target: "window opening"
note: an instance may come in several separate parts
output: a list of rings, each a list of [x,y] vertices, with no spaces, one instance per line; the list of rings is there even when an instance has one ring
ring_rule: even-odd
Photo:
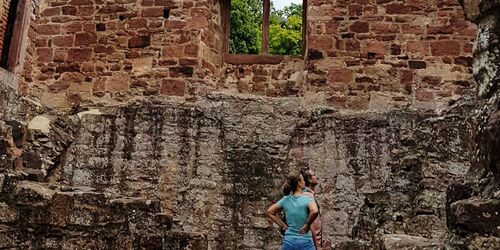
[[[270,26],[269,31],[269,53],[272,55],[302,55],[302,36],[303,14],[302,4],[295,0],[284,1],[276,0],[271,0]]]
[[[281,61],[283,56],[296,56],[303,55],[304,49],[304,42],[306,11],[306,0],[223,0],[223,7],[222,18],[224,33],[225,31],[224,47],[226,62],[228,62],[228,58],[233,62],[251,63],[252,62],[258,63],[263,59],[262,63],[276,63]]]
[[[3,38],[3,42],[0,59],[0,67],[1,67],[9,71],[14,72],[15,68],[18,64],[20,60],[21,49],[23,44],[25,43],[23,36],[25,36],[29,16],[29,12],[30,0],[11,0],[9,4],[7,16],[7,21]]]

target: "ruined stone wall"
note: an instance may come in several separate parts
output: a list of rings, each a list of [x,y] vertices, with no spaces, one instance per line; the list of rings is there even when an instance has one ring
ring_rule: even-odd
[[[334,5],[324,1],[311,1],[308,12],[310,31],[308,41],[309,59],[308,66],[311,89],[326,89],[329,94],[329,100],[337,107],[346,107],[350,109],[376,108],[381,103],[389,103],[396,106],[410,105],[416,108],[438,109],[447,106],[448,102],[461,95],[463,90],[471,86],[470,71],[471,56],[474,32],[474,27],[463,19],[463,13],[457,1],[392,1],[338,1]]]
[[[473,85],[470,74],[472,48],[475,29],[472,24],[464,20],[463,13],[457,1],[308,1],[307,24],[307,54],[301,65],[283,62],[278,65],[252,65],[246,66],[228,65],[226,84],[241,93],[251,93],[271,96],[320,94],[316,101],[322,102],[337,108],[383,110],[392,107],[410,106],[421,109],[445,109],[452,102],[467,92]]]
[[[173,223],[186,232],[194,232],[206,235],[210,249],[275,249],[281,240],[278,231],[266,217],[265,212],[268,206],[279,199],[281,184],[286,173],[301,166],[309,166],[315,168],[321,181],[318,198],[321,203],[325,237],[340,249],[353,247],[371,249],[378,247],[388,237],[411,235],[423,241],[427,240],[427,246],[441,246],[445,235],[445,192],[449,183],[462,179],[469,166],[466,153],[469,124],[464,115],[469,109],[459,107],[440,118],[433,114],[404,111],[382,114],[346,114],[327,108],[302,106],[295,98],[279,100],[212,95],[207,98],[191,104],[157,100],[139,101],[126,106],[104,107],[83,112],[72,118],[77,125],[62,164],[52,169],[45,181],[71,187],[92,187],[96,191],[127,197],[139,197],[159,202],[162,211],[173,218]]]
[[[416,108],[441,110],[464,95],[468,95],[473,85],[470,78],[470,68],[474,26],[465,20],[457,1],[309,1],[307,12],[307,52],[305,58],[287,58],[278,64],[242,65],[224,63],[222,56],[222,11],[220,1],[128,1],[124,2],[78,1],[60,1],[44,0],[39,3],[36,18],[35,59],[28,88],[30,95],[48,106],[62,108],[93,102],[121,102],[135,97],[155,95],[182,96],[188,99],[216,91],[273,96],[313,96],[316,103],[326,104],[337,108],[385,110],[395,107],[411,106]]]
[[[500,66],[500,1],[494,0],[466,0],[462,2],[469,19],[478,24],[477,38],[474,50],[474,77],[477,83],[477,91],[478,101],[477,108],[473,114],[474,122],[473,132],[472,165],[466,182],[451,186],[448,193],[448,223],[452,233],[449,242],[451,246],[472,249],[500,249],[500,217],[498,213],[500,206],[500,187],[499,183],[500,157]]]
[[[82,101],[97,100],[107,100],[124,101],[136,96],[164,95],[175,96],[185,96],[192,84],[205,78],[209,71],[201,66],[205,60],[200,53],[202,48],[213,46],[213,40],[203,47],[201,36],[208,34],[210,16],[213,3],[206,1],[136,1],[114,2],[92,1],[58,1],[46,0],[39,3],[39,15],[36,21],[36,38],[35,42],[37,59],[33,75],[34,81],[30,86],[30,94],[40,99],[43,104],[52,107],[67,107],[71,104],[78,104]]]

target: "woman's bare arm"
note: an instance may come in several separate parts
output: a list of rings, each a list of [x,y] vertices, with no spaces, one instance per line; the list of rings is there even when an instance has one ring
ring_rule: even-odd
[[[299,232],[302,234],[304,234],[308,232],[310,228],[311,225],[317,217],[319,213],[318,210],[317,206],[315,201],[311,201],[313,202],[309,202],[308,205],[309,215],[305,225],[301,228]]]
[[[267,211],[267,214],[270,219],[282,228],[285,229],[289,228],[288,227],[284,221],[278,216],[275,214],[281,209],[277,203],[275,203],[269,207]]]

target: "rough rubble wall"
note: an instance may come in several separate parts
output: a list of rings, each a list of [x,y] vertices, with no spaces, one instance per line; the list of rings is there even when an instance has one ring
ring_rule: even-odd
[[[0,132],[0,248],[21,249],[97,249],[197,249],[207,249],[207,238],[203,235],[179,230],[178,226],[173,225],[172,217],[162,212],[160,201],[137,197],[129,197],[114,193],[101,192],[92,187],[62,186],[53,180],[53,176],[64,161],[65,151],[73,140],[72,131],[77,125],[65,116],[44,108],[35,102],[20,97],[15,91],[2,84],[0,88],[1,101]]]
[[[36,15],[36,36],[31,36],[36,50],[28,88],[31,96],[40,100],[44,105],[60,108],[67,108],[90,102],[108,102],[125,101],[134,97],[157,95],[182,96],[189,99],[215,91],[275,96],[312,96],[315,103],[326,104],[337,108],[382,110],[409,105],[416,108],[442,110],[468,92],[473,86],[470,75],[470,68],[474,26],[464,20],[462,11],[456,0],[410,1],[308,1],[307,52],[304,59],[286,58],[281,64],[245,65],[224,64],[222,60],[222,13],[220,1],[160,0],[113,2],[79,0],[65,1],[44,0],[39,3]]]
[[[444,200],[447,184],[461,179],[469,167],[466,152],[469,126],[463,115],[467,110],[457,109],[444,116],[401,111],[387,114],[344,114],[328,108],[306,108],[297,103],[296,98],[279,100],[231,97],[217,95],[193,104],[161,101],[137,102],[125,107],[107,107],[82,113],[79,129],[75,133],[64,165],[54,172],[51,181],[65,185],[94,187],[97,191],[160,201],[163,212],[173,217],[174,224],[186,231],[206,234],[211,249],[276,249],[281,237],[265,216],[266,208],[280,197],[279,191],[283,178],[289,170],[306,165],[314,167],[321,179],[319,199],[322,205],[325,235],[336,247],[349,249],[353,245],[370,249],[382,244],[384,237],[413,235],[422,241],[428,239],[428,247],[442,244],[446,229]]]
[[[500,217],[498,213],[500,206],[500,153],[500,65],[500,0],[465,0],[463,4],[468,18],[478,24],[477,40],[474,51],[474,77],[477,83],[478,106],[473,115],[474,121],[474,144],[471,171],[468,175],[468,181],[463,184],[452,185],[448,193],[448,201],[449,211],[448,215],[449,227],[453,233],[450,237],[450,245],[457,247],[473,249],[500,249]]]

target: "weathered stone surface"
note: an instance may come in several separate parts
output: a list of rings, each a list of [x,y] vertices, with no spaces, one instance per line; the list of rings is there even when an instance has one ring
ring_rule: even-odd
[[[384,235],[382,239],[383,243],[381,249],[388,250],[403,250],[424,249],[441,249],[441,247],[438,243],[428,239],[421,237],[406,235],[390,234],[388,235]]]
[[[379,244],[382,236],[376,233],[379,228],[395,233],[405,230],[410,234],[437,240],[445,237],[446,227],[444,220],[446,184],[462,178],[469,167],[466,156],[467,134],[468,123],[460,109],[438,119],[434,114],[417,114],[409,111],[380,114],[343,114],[331,109],[301,106],[297,100],[278,100],[215,95],[190,104],[181,104],[175,101],[152,100],[148,103],[134,102],[127,106],[99,108],[99,112],[90,112],[80,116],[79,128],[70,147],[58,181],[66,185],[87,186],[127,196],[137,196],[160,201],[162,211],[172,216],[184,229],[204,234],[211,248],[270,249],[279,244],[279,237],[264,216],[268,205],[279,197],[278,191],[283,177],[290,169],[306,165],[314,167],[323,181],[318,196],[322,204],[325,238],[337,245],[359,239],[370,245]],[[83,225],[95,225],[94,221],[83,217],[86,212],[81,211]]]
[[[449,222],[448,226],[452,232],[449,238],[449,245],[455,248],[482,249],[498,249],[500,240],[499,230],[500,222],[498,218],[500,191],[499,181],[500,177],[500,138],[500,70],[499,66],[500,60],[500,2],[496,0],[466,0],[461,2],[468,18],[478,24],[477,36],[474,51],[473,73],[478,87],[477,96],[478,100],[477,107],[473,115],[474,122],[473,129],[473,141],[471,149],[471,170],[468,174],[467,182],[461,186],[467,188],[450,188],[449,198],[447,202]]]
[[[452,203],[450,209],[450,222],[452,227],[470,232],[487,233],[496,236],[500,236],[500,200],[483,200],[475,198],[462,200]]]

